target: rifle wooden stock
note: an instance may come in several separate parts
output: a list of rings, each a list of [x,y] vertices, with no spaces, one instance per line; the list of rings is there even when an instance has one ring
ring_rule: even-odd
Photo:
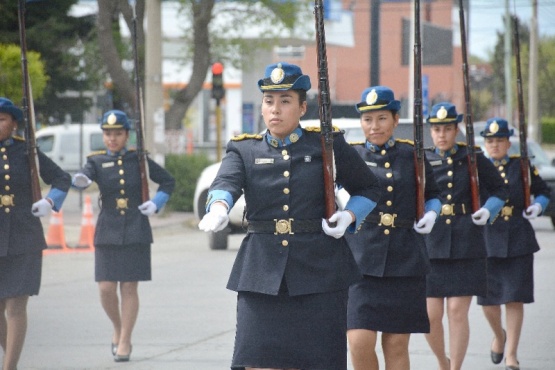
[[[317,48],[319,103],[319,115],[321,128],[322,142],[323,163],[325,202],[325,216],[327,220],[336,212],[335,196],[333,146],[333,133],[328,73],[326,47],[324,23],[324,17],[322,0],[315,1],[315,10],[316,36]]]
[[[527,127],[525,119],[521,68],[520,56],[519,25],[518,19],[515,15],[513,18],[514,24],[514,49],[516,62],[518,105],[519,129],[520,153],[520,162],[521,174],[524,196],[524,208],[526,209],[530,206],[531,200],[531,193],[530,186],[531,182],[530,175],[530,165],[527,144]]]
[[[465,117],[468,165],[470,185],[472,210],[474,213],[480,208],[480,201],[479,182],[477,166],[476,154],[473,125],[471,104],[470,85],[468,69],[468,61],[466,43],[466,30],[463,3],[463,0],[459,0],[459,7],[461,39],[461,45],[463,65],[462,67],[463,71],[464,92],[465,100]]]
[[[19,31],[21,54],[22,77],[23,99],[22,103],[24,122],[26,143],[30,174],[32,196],[33,202],[39,201],[42,197],[39,179],[39,169],[38,154],[36,145],[35,130],[35,119],[31,83],[28,70],[25,24],[25,0],[19,0],[18,5],[18,13]]]
[[[141,196],[143,203],[150,199],[148,179],[147,154],[144,142],[144,132],[143,128],[144,122],[144,114],[143,95],[139,73],[139,61],[137,43],[137,20],[135,6],[133,3],[133,18],[132,22],[133,32],[133,46],[134,66],[135,100],[135,116],[136,114],[135,126],[137,145],[137,151],[139,163],[139,168],[141,183]]]
[[[423,138],[422,90],[421,53],[420,13],[420,0],[414,0],[414,7],[415,36],[414,51],[414,109],[413,114],[414,136],[414,155],[415,173],[416,195],[416,220],[422,218],[425,212],[425,158]]]

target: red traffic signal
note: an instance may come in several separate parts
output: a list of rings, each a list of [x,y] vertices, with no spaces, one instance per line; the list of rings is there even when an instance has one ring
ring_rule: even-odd
[[[225,96],[225,90],[223,86],[223,72],[224,68],[223,64],[219,62],[212,63],[212,98],[219,100]]]

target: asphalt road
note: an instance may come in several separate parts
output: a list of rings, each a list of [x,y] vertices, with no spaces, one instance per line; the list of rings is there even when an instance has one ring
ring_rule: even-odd
[[[42,289],[39,296],[31,298],[28,306],[29,326],[25,346],[18,369],[59,369],[156,369],[217,370],[228,369],[232,353],[235,329],[235,293],[225,290],[226,281],[242,236],[231,236],[230,249],[225,251],[212,251],[208,248],[206,235],[196,229],[192,214],[171,214],[153,218],[155,241],[153,248],[153,280],[139,285],[141,307],[133,338],[133,351],[130,363],[115,363],[110,355],[111,325],[100,305],[93,270],[93,252],[70,252],[49,254],[44,257]],[[525,319],[519,354],[522,370],[550,370],[555,368],[555,354],[553,350],[555,291],[555,233],[549,219],[542,218],[534,223],[542,250],[535,255],[536,303],[525,306]],[[489,351],[492,335],[479,307],[473,302],[470,315],[471,327],[470,345],[463,369],[495,370],[505,368],[490,362]],[[412,370],[435,370],[437,366],[423,335],[412,335],[410,347]],[[78,211],[67,209],[72,216],[68,226],[68,234],[78,233]]]

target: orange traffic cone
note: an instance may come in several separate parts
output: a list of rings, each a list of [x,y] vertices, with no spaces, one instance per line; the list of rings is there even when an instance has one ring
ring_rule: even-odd
[[[63,220],[63,214],[61,210],[58,212],[52,211],[51,215],[50,222],[46,237],[46,242],[49,249],[58,249],[67,250],[67,247],[65,239]]]
[[[85,198],[82,216],[81,231],[79,241],[76,248],[83,248],[94,249],[94,239],[95,227],[93,219],[93,212],[90,195],[86,195]]]

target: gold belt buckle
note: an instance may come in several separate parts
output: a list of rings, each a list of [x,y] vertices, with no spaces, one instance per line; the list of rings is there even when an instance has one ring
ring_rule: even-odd
[[[513,206],[504,206],[501,211],[501,215],[504,219],[506,221],[510,220],[509,219],[513,214]]]
[[[2,195],[0,199],[0,206],[14,206],[13,197],[14,199],[14,194],[9,194],[11,195]]]
[[[449,216],[454,215],[455,215],[454,208],[454,204],[443,204],[441,210],[441,215]]]
[[[116,209],[127,209],[128,207],[128,198],[116,198],[116,205],[117,205]]]
[[[394,221],[397,216],[397,214],[392,214],[380,212],[380,224],[379,222],[378,226],[390,226],[394,228],[395,227],[394,222]]]
[[[287,220],[285,219],[279,219],[281,220],[274,219],[275,223],[275,230],[274,235],[283,234],[294,234],[292,231],[292,224],[294,220],[295,219],[291,218]]]

